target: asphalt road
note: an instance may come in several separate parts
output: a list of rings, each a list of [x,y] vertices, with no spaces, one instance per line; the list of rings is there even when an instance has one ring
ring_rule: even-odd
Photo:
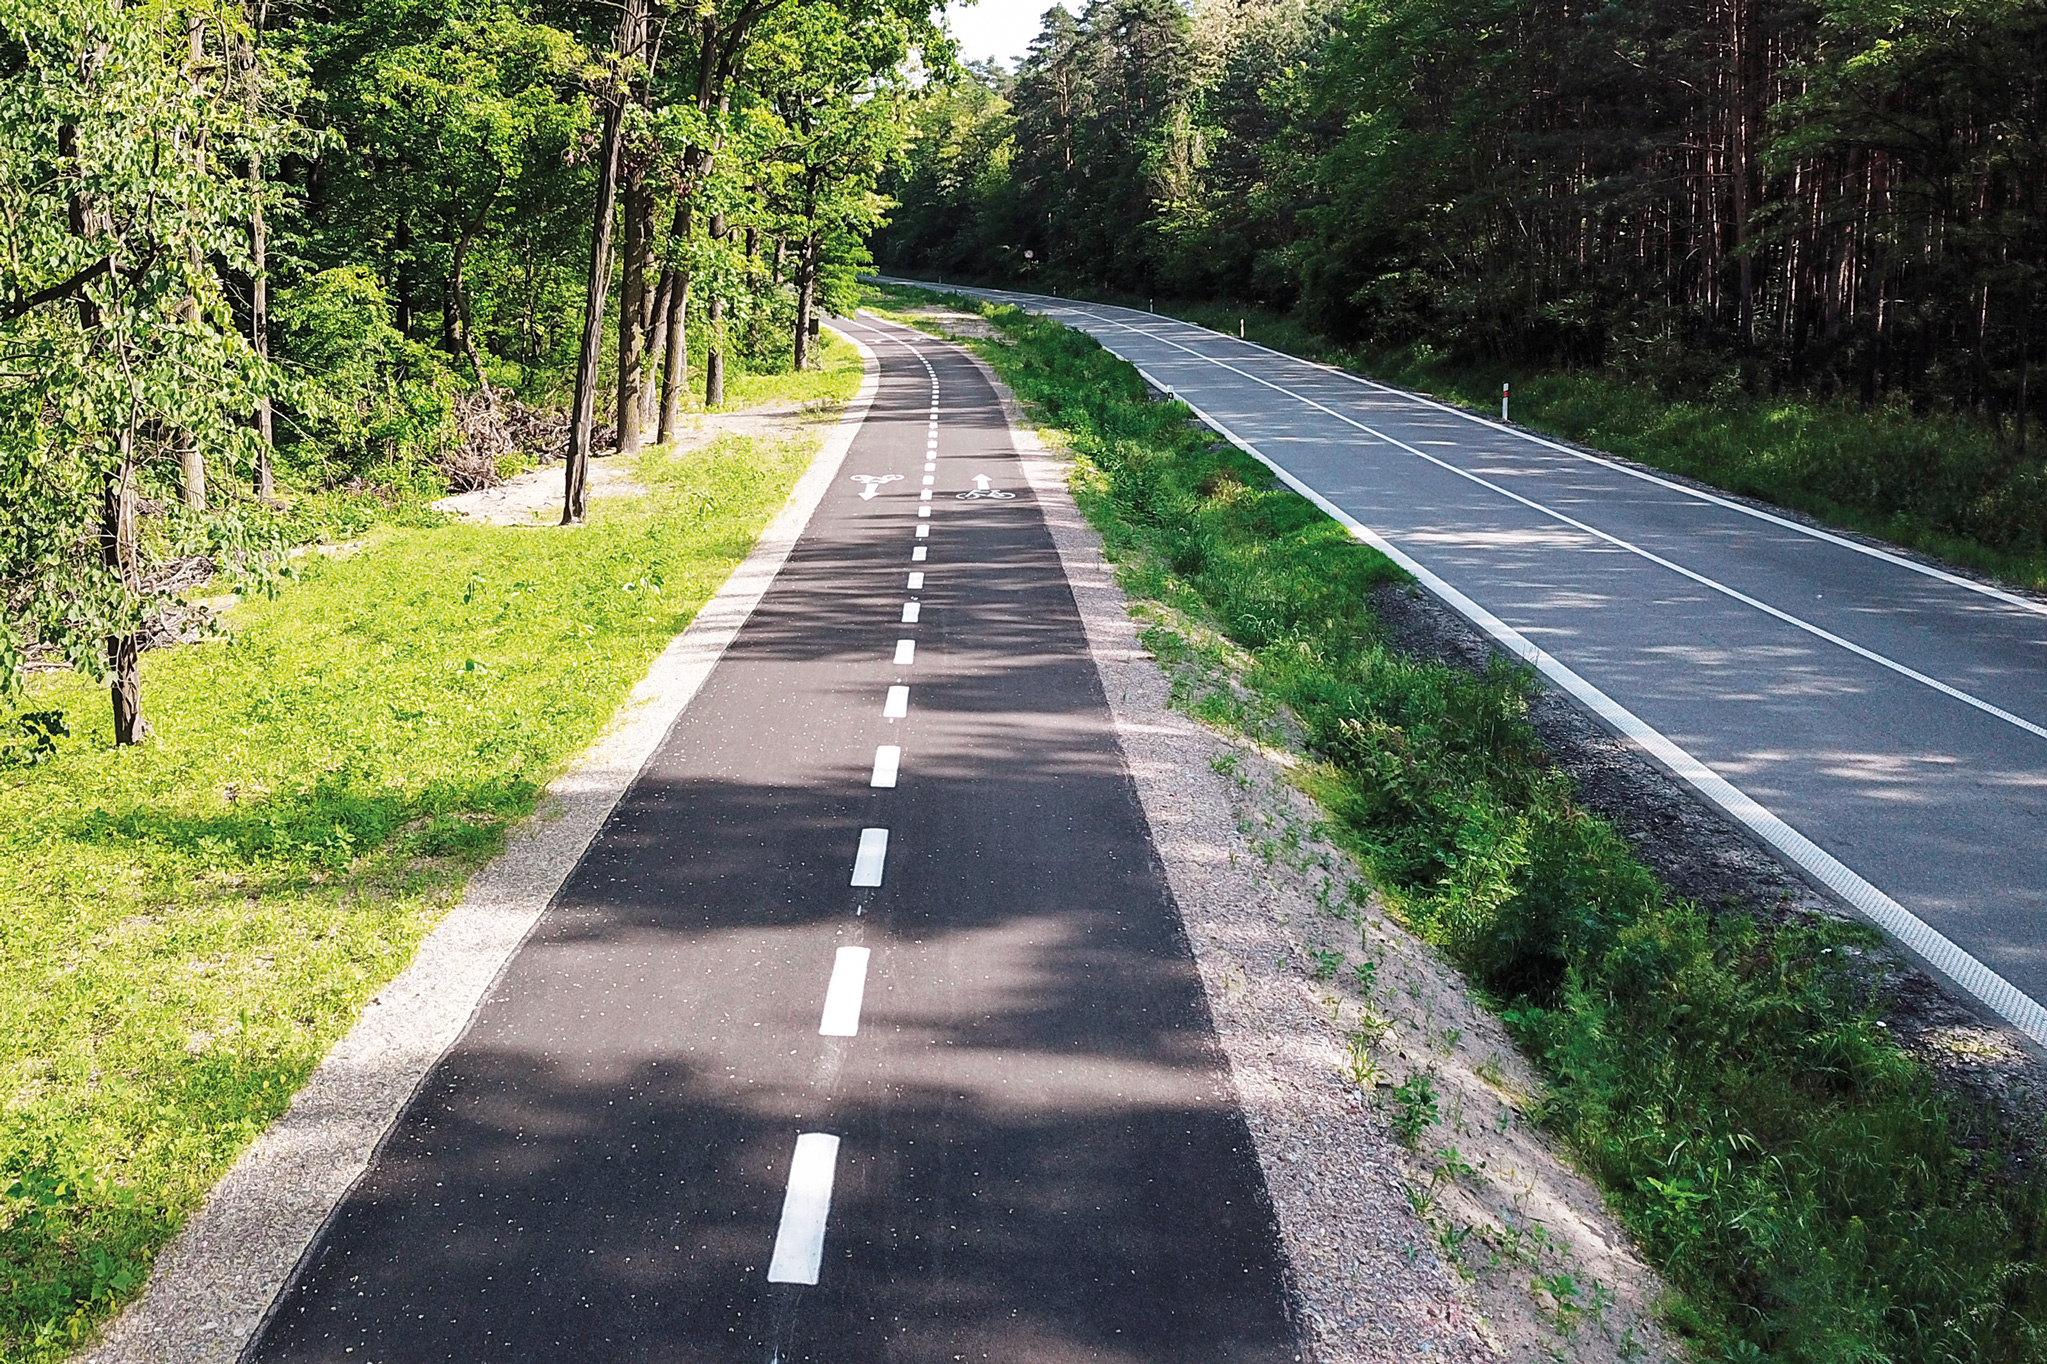
[[[1271,1206],[1048,530],[1017,465],[997,399],[971,361],[915,332],[851,324],[882,357],[881,389],[841,476],[767,594],[452,1050],[433,1072],[281,1297],[249,1356],[262,1360],[400,1364],[430,1361],[1157,1361],[1293,1361],[1298,1355]]]
[[[1856,542],[1372,382],[1153,313],[1001,291],[962,290],[1040,311],[1087,332],[1372,541],[1817,880],[1862,909],[1923,959],[2044,1045],[2047,1041],[2047,753],[2047,608]]]

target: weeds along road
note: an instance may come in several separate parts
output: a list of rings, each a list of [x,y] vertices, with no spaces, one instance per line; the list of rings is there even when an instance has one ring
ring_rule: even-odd
[[[1358,533],[1801,868],[2040,1044],[2047,1041],[2047,700],[2047,606],[1404,392],[1153,313],[1003,291],[957,290],[1026,308],[1087,332]]]
[[[997,398],[971,359],[910,329],[848,323],[881,357],[880,389],[837,482],[747,623],[305,1259],[247,1357],[267,1361],[954,1361],[1294,1361],[1297,1352],[1270,1203],[1050,535],[1021,472]]]

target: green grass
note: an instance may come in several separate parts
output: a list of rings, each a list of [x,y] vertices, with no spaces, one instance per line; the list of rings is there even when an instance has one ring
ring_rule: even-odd
[[[1300,783],[1321,802],[1396,914],[1459,965],[1549,1081],[1538,1117],[1572,1152],[1677,1291],[1667,1318],[1704,1359],[1822,1364],[2040,1360],[2047,1318],[2047,1189],[1997,1155],[1992,1124],[1937,1097],[1920,1065],[1889,1041],[1846,958],[1874,941],[1871,931],[1831,921],[1774,927],[1673,899],[1547,761],[1525,717],[1533,679],[1505,666],[1479,678],[1389,648],[1368,604],[1373,590],[1400,575],[1248,458],[1192,425],[1183,405],[1149,402],[1134,370],[1056,322],[995,311],[1004,339],[978,348],[1076,456],[1073,487],[1134,597],[1161,619],[1144,638],[1169,669],[1202,652],[1201,631],[1217,631],[1252,660],[1236,677],[1259,704],[1219,694],[1184,697],[1197,715],[1306,752]],[[903,290],[875,294],[884,307],[924,300]]]
[[[135,749],[112,748],[103,692],[68,674],[37,679],[23,711],[62,710],[71,733],[43,763],[0,770],[0,1328],[0,1360],[58,1358],[138,1287],[157,1251],[252,1138],[277,1115],[370,996],[406,964],[420,940],[564,763],[596,737],[648,664],[747,552],[811,456],[809,441],[777,445],[727,438],[691,455],[651,450],[638,466],[648,497],[595,504],[592,523],[576,530],[382,525],[350,556],[310,559],[276,598],[245,602],[230,613],[231,639],[146,656],[143,698],[157,737]],[[858,384],[861,362],[848,346],[830,345],[825,373],[741,388],[736,398],[846,399]]]

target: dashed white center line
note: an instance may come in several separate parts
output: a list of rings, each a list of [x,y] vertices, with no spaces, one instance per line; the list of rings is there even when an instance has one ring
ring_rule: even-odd
[[[932,495],[931,490],[927,488],[920,491],[920,500],[927,501],[931,499]]]
[[[768,1282],[817,1285],[840,1138],[833,1134],[805,1133],[798,1135],[780,1222],[767,1275]]]
[[[922,479],[922,483],[927,486],[935,483],[935,477],[931,474],[925,474]]]
[[[867,828],[862,830],[850,883],[854,887],[876,887],[881,886],[889,833],[886,828]]]
[[[843,946],[838,948],[826,995],[819,1032],[823,1036],[853,1037],[857,1035],[864,994],[864,984],[870,957],[870,948],[855,946]]]
[[[915,647],[915,641],[911,639],[898,639],[893,661],[897,665],[910,665],[914,663]]]
[[[904,604],[902,611],[901,623],[918,623],[920,612],[920,602],[912,601]]]
[[[921,562],[926,560],[928,552],[928,547],[920,545],[913,547],[912,556],[912,562]]]
[[[891,745],[877,746],[869,787],[886,789],[893,788],[897,785],[901,754],[901,746]]]
[[[931,514],[931,508],[927,505],[920,505],[918,509],[918,516],[921,518],[928,518]],[[920,526],[920,530],[927,529]]]
[[[884,718],[898,719],[906,717],[909,691],[908,685],[891,685],[887,690],[883,714]]]
[[[913,571],[908,574],[907,590],[921,590],[924,583],[924,571]]]
[[[930,526],[921,524],[916,527],[916,538],[920,539],[924,539],[928,538]],[[929,508],[919,507],[920,515],[928,515]]]

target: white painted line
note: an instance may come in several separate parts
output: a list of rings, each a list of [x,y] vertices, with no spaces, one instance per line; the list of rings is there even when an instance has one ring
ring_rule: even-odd
[[[1599,455],[1560,444],[1527,431],[1406,390],[1402,390],[1325,363],[1303,359],[1255,342],[1239,342],[1281,359],[1324,371],[1347,381],[1441,411],[1492,430],[1726,509],[1989,597],[2036,614],[2047,614],[2046,604],[1915,561],[1876,546],[1867,545],[1817,527],[1811,526],[1697,487],[1689,486]],[[1182,324],[1229,342],[1232,338],[1192,324]],[[1149,335],[1144,329],[1117,322],[1121,326]]]
[[[850,883],[853,887],[877,887],[882,884],[883,870],[890,831],[884,828],[864,828],[861,833]]]
[[[929,534],[930,526],[923,524],[916,526],[916,538],[921,539],[927,539]],[[928,515],[929,508],[920,508],[920,515]]]
[[[921,518],[928,518],[931,513],[930,505],[920,505],[918,508],[918,516]]]
[[[767,1275],[769,1283],[788,1283],[814,1286],[818,1281],[840,1137],[831,1134],[805,1133],[798,1135],[780,1222]]]
[[[927,486],[931,485],[936,482],[934,475],[926,473],[922,479],[922,485]]]
[[[921,590],[924,584],[924,573],[920,571],[913,571],[909,573],[907,586],[908,590]]]
[[[1412,574],[1427,588],[1626,735],[1696,790],[1854,906],[1883,929],[2039,1045],[2047,1046],[2047,1010],[1920,918],[1860,876],[1716,772],[1377,533],[1328,500],[1200,408],[1187,404],[1199,419],[1272,470],[1276,476],[1366,542]]]
[[[896,787],[901,754],[901,746],[891,745],[877,746],[869,785],[874,788],[892,788]]]
[[[928,547],[920,545],[913,547],[912,558],[912,562],[921,562],[926,560],[928,552]]]
[[[920,603],[913,601],[904,604],[902,610],[901,623],[918,623],[920,612]]]
[[[909,689],[907,685],[890,685],[887,690],[883,714],[884,718],[906,718],[907,710]]]
[[[896,665],[910,665],[914,663],[915,643],[914,639],[898,639],[893,660]]]
[[[1646,560],[1837,647],[2039,737],[2047,739],[2047,728],[2013,713],[1691,569],[1531,499],[1378,430],[1302,394],[1158,335],[1156,340],[1292,398],[1384,442],[1574,529]],[[1152,335],[1111,319],[1102,319],[1144,335]],[[1157,388],[1159,381],[1145,377]]]
[[[925,489],[920,492],[920,500],[927,501],[932,497],[932,493],[930,489]]]
[[[829,982],[819,1030],[821,1036],[857,1037],[870,949],[859,946],[843,946],[838,949]]]

